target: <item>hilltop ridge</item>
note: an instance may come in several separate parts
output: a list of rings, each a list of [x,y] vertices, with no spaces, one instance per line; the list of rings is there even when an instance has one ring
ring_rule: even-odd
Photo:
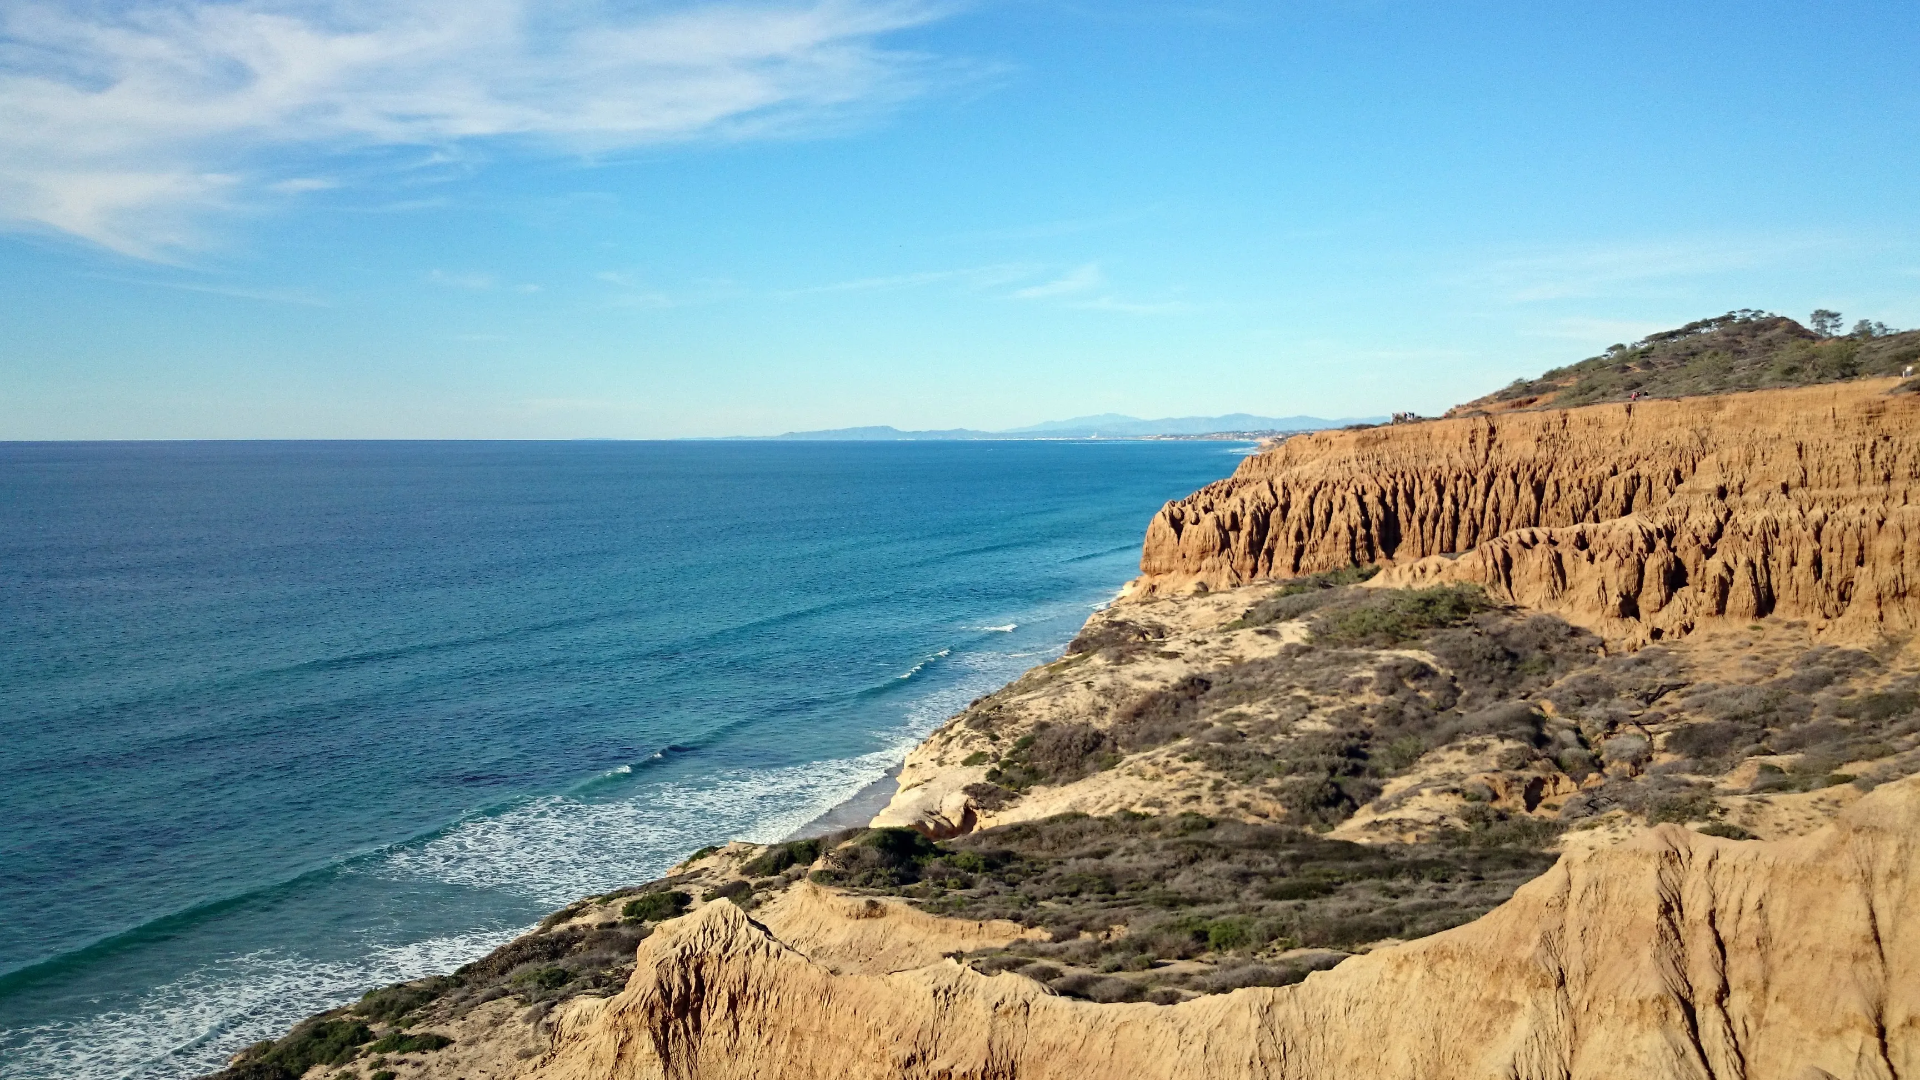
[[[1520,408],[1573,407],[1623,399],[1712,395],[1748,390],[1813,385],[1856,378],[1895,375],[1920,358],[1920,331],[1896,331],[1862,320],[1851,334],[1821,333],[1792,319],[1746,308],[1656,333],[1631,344],[1615,344],[1599,355],[1549,371],[1534,379],[1519,379],[1505,388],[1450,409],[1447,417]],[[1821,312],[1836,322],[1837,313]]]

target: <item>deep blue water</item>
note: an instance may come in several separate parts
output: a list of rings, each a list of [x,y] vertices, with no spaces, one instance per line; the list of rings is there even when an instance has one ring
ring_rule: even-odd
[[[1140,535],[1158,505],[1229,472],[1239,449],[1216,443],[504,443],[0,444],[0,1077],[190,1077],[216,1067],[235,1049],[377,984],[457,966],[576,897],[647,879],[708,841],[779,838],[880,775],[918,738],[971,699],[1049,657],[1135,570]]]

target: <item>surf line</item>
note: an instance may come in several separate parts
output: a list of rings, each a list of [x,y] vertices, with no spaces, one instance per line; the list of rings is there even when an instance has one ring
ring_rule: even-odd
[[[929,664],[951,654],[951,648],[943,648],[918,662],[905,672],[897,677],[898,680],[907,680],[917,674]]]

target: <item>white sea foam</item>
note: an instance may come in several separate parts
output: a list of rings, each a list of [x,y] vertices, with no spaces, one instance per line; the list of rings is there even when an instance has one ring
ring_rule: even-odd
[[[934,660],[947,657],[951,654],[951,649],[944,648],[913,665],[909,670],[896,678],[904,680],[912,678]]]
[[[1007,633],[1011,633],[1018,628],[1018,623],[1007,623],[1009,624],[994,626],[985,626],[978,628],[983,631]]]
[[[375,864],[374,873],[426,878],[473,887],[503,889],[556,905],[619,886],[650,880],[697,847],[734,838],[765,842],[779,839],[879,776],[905,752],[904,738],[878,751],[856,757],[766,770],[730,769],[692,781],[664,782],[630,799],[601,802],[565,796],[542,797],[495,815],[471,819],[423,844],[397,849]]]
[[[372,872],[512,891],[553,905],[657,877],[688,853],[704,845],[734,839],[773,843],[877,780],[931,730],[980,693],[1006,680],[1024,665],[1011,653],[942,651],[922,662],[948,657],[956,678],[906,704],[897,727],[874,733],[881,748],[856,756],[767,769],[729,769],[692,779],[663,782],[627,799],[602,802],[562,795],[536,799],[495,815],[470,819],[426,843],[399,848],[372,865]]]
[[[432,840],[391,851],[358,872],[430,879],[518,893],[557,906],[587,895],[657,877],[674,862],[704,844],[729,839],[775,842],[877,779],[932,729],[978,694],[1016,674],[1030,653],[940,651],[915,667],[946,657],[955,676],[905,705],[897,727],[875,733],[882,748],[854,757],[761,770],[733,769],[691,780],[661,783],[630,799],[599,802],[567,796],[539,798],[492,816],[470,819]],[[523,929],[472,932],[404,946],[376,945],[355,962],[323,962],[270,950],[223,958],[146,993],[130,1009],[9,1033],[0,1078],[19,1080],[57,1076],[79,1080],[174,1080],[212,1072],[240,1047],[278,1034],[306,1015],[353,999],[370,987],[450,970],[519,934]]]
[[[377,945],[355,962],[321,962],[271,949],[224,957],[144,993],[132,1008],[10,1032],[0,1063],[0,1077],[75,1080],[169,1080],[199,1076],[219,1069],[232,1054],[253,1042],[282,1035],[289,1026],[311,1013],[356,999],[370,987],[448,971],[512,939],[527,928],[473,932],[403,945]]]

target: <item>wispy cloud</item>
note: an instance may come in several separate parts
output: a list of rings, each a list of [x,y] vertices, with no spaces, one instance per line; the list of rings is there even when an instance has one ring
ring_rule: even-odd
[[[1045,299],[1079,295],[1099,289],[1105,282],[1105,277],[1098,263],[1088,263],[1072,270],[1053,280],[1018,290],[1012,295],[1019,299]]]
[[[171,281],[103,274],[96,274],[87,276],[141,286],[222,296],[246,300],[316,307],[330,307],[327,301],[306,290],[254,289],[188,281]]]
[[[267,184],[267,190],[283,194],[298,194],[331,189],[339,186],[337,181],[317,178],[296,177]]]
[[[1195,310],[1194,304],[1184,301],[1142,302],[1127,301],[1108,296],[1074,302],[1070,306],[1080,309],[1138,315],[1154,315],[1183,314]]]
[[[198,225],[207,210],[248,205],[261,191],[310,192],[330,182],[277,172],[268,152],[279,148],[304,159],[383,147],[455,148],[476,141],[509,142],[541,152],[591,154],[674,140],[769,137],[814,130],[919,91],[932,70],[928,57],[882,48],[881,36],[940,17],[944,10],[925,0],[745,0],[735,3],[494,0],[162,0],[131,5],[15,0],[0,9],[0,222],[73,234],[129,255],[159,259],[202,242]]]
[[[436,268],[427,274],[425,279],[428,283],[455,288],[474,290],[490,290],[498,285],[492,275],[480,273],[450,273]]]
[[[542,291],[541,286],[529,283],[505,285],[493,275],[479,272],[449,272],[434,268],[424,277],[428,283],[448,287],[476,291],[489,291],[503,288],[522,293],[533,293]]]
[[[1143,301],[1125,299],[1110,292],[1107,276],[1098,262],[1091,262],[1075,268],[1051,280],[1014,291],[1010,297],[1020,300],[1047,300],[1072,309],[1135,315],[1163,315],[1188,313],[1196,308],[1193,304],[1185,300]]]
[[[1761,237],[1732,239],[1703,239],[1641,243],[1600,244],[1494,260],[1465,275],[1468,284],[1506,302],[1523,303],[1613,295],[1676,279],[1695,278],[1777,264],[1837,243],[1829,237]]]
[[[949,284],[975,289],[986,289],[1004,285],[1034,276],[1040,268],[1027,264],[998,264],[988,266],[932,271],[862,278],[784,291],[776,294],[787,298],[820,294],[898,290]]]
[[[1056,307],[1134,314],[1171,314],[1194,310],[1187,301],[1135,302],[1118,298],[1108,293],[1108,280],[1099,262],[1089,262],[1065,271],[1029,263],[1006,263],[975,267],[868,277],[773,293],[784,300],[825,294],[901,290],[952,285],[1000,301],[1045,301]]]
[[[657,286],[647,273],[625,270],[608,270],[594,274],[595,279],[614,287],[607,303],[618,308],[663,309],[717,303],[749,295],[737,282],[724,278],[697,278],[671,288]]]
[[[1578,317],[1569,317],[1529,330],[1520,331],[1524,336],[1583,341],[1610,339],[1624,343],[1635,341],[1653,332],[1669,328],[1667,324],[1658,320],[1620,320]]]

